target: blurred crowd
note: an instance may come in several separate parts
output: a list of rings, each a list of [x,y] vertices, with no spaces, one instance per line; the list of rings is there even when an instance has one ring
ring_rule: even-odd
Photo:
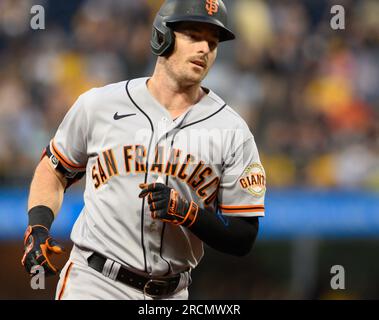
[[[218,93],[246,120],[254,133],[267,174],[270,187],[379,188],[379,0],[342,0],[337,3],[345,8],[345,30],[333,30],[330,25],[332,0],[226,0],[230,12],[232,27],[240,38],[234,43],[220,45],[219,59],[204,84]],[[81,93],[93,87],[151,74],[155,61],[149,46],[152,20],[162,0],[40,0],[0,0],[0,186],[23,186],[30,181],[42,149],[50,140],[66,112]],[[30,8],[35,4],[43,5],[46,13],[45,30],[33,30],[30,26]]]

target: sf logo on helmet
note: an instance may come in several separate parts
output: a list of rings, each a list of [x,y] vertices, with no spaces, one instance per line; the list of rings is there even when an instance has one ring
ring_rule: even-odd
[[[218,0],[206,0],[206,9],[209,15],[213,15],[213,14],[218,12],[219,5]]]

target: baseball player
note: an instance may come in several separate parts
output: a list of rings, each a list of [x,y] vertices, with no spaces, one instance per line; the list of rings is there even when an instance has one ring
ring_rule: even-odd
[[[258,232],[258,217],[264,217],[265,174],[253,136],[244,120],[213,92],[200,84],[215,61],[219,42],[231,40],[236,36],[228,29],[226,8],[222,0],[166,0],[157,15],[153,25],[151,48],[158,61],[152,77],[135,79],[93,89],[80,96],[67,114],[44,152],[31,184],[28,205],[29,224],[24,239],[24,255],[21,262],[29,273],[35,265],[41,265],[49,276],[58,272],[50,259],[52,254],[62,252],[62,247],[49,234],[50,227],[61,206],[65,190],[85,175],[84,206],[72,230],[71,237],[74,245],[67,263],[61,272],[55,299],[188,299],[188,287],[191,281],[191,270],[197,266],[203,255],[203,242],[219,251],[239,256],[246,255],[252,247]]]

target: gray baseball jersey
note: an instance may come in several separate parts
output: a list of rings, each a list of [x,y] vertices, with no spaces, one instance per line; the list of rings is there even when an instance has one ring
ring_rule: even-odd
[[[53,163],[57,160],[73,175],[79,172],[86,172],[86,186],[84,194],[84,206],[72,230],[71,239],[77,246],[95,251],[126,266],[141,270],[157,276],[177,273],[196,267],[203,255],[203,243],[185,227],[171,225],[151,218],[147,202],[137,196],[140,192],[139,183],[155,183],[159,177],[188,200],[193,200],[201,207],[206,207],[223,220],[233,217],[264,216],[265,176],[254,138],[244,120],[213,92],[205,88],[208,93],[185,113],[176,119],[172,119],[169,112],[154,99],[147,87],[147,77],[93,89],[81,95],[65,117],[50,144]]]

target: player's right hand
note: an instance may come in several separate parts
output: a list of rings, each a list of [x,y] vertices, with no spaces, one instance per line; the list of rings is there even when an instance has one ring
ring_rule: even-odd
[[[192,201],[189,203],[186,199],[182,198],[176,190],[161,183],[153,183],[151,184],[140,184],[141,192],[139,195],[140,198],[148,197],[148,205],[149,203],[152,218],[162,220],[160,221],[171,223],[175,225],[180,225],[188,227],[192,226],[197,217],[198,211],[198,205]]]
[[[24,254],[21,263],[26,269],[28,273],[32,274],[32,270],[33,266],[43,266],[46,276],[55,275],[59,270],[51,263],[50,259],[51,253],[60,254],[64,251],[64,248],[55,240],[50,236],[48,229],[43,226],[37,225],[33,226],[28,226],[24,238]]]

